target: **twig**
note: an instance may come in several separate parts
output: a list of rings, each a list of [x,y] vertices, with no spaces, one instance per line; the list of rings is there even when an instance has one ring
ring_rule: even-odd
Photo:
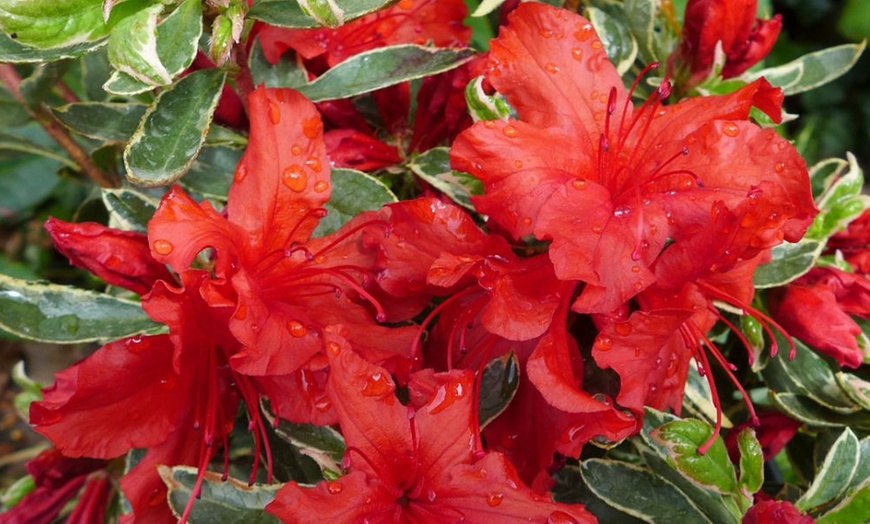
[[[82,172],[102,187],[109,188],[119,187],[118,182],[111,177],[94,163],[90,156],[72,137],[69,133],[49,112],[44,106],[30,107],[26,102],[20,91],[21,78],[11,64],[0,64],[0,79],[7,89],[24,108],[69,155],[78,165]]]

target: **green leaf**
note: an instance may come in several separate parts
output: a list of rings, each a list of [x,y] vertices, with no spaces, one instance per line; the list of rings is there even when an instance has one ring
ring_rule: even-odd
[[[54,116],[65,126],[71,130],[86,137],[110,143],[125,143],[131,138],[141,121],[148,107],[144,104],[132,103],[81,102],[68,104],[52,109]]]
[[[698,448],[706,442],[713,433],[713,428],[703,422],[693,419],[686,419],[666,423],[652,432],[650,436],[669,450],[669,459],[680,472],[700,485],[725,494],[737,493],[737,479],[721,437],[717,436],[713,443],[703,456],[698,452]]]
[[[835,374],[837,382],[849,398],[864,409],[870,411],[870,382],[852,374],[840,371]]]
[[[16,410],[23,420],[29,420],[30,404],[35,401],[41,401],[43,398],[42,391],[43,385],[27,376],[25,372],[23,361],[19,361],[12,367],[11,378],[13,383],[17,386],[20,391],[14,396],[14,403]]]
[[[261,403],[266,419],[274,429],[275,435],[284,442],[291,445],[300,453],[312,459],[319,467],[322,472],[337,472],[341,470],[340,464],[345,452],[345,442],[341,433],[328,426],[318,426],[311,424],[289,422],[283,419],[276,425],[274,414],[265,399]]]
[[[851,489],[843,499],[835,506],[823,515],[816,519],[817,524],[866,524],[870,519],[870,479],[866,479],[865,482],[856,488]]]
[[[25,210],[40,203],[48,197],[57,185],[60,180],[56,173],[60,165],[58,161],[34,155],[22,155],[12,158],[4,158],[0,163],[0,223],[15,217]]]
[[[760,490],[764,479],[763,468],[764,459],[761,445],[755,435],[754,429],[746,428],[738,433],[737,442],[740,453],[739,465],[740,473],[738,482],[743,491],[744,496],[748,498],[750,504],[752,500],[752,494]]]
[[[12,35],[22,44],[45,49],[70,46],[99,39],[107,34],[109,26],[103,19],[102,0],[4,0],[0,6],[0,29],[8,35]]]
[[[824,248],[824,243],[812,240],[802,240],[797,243],[784,242],[772,248],[770,261],[758,267],[754,276],[754,283],[756,288],[761,289],[781,286],[798,278],[810,270],[814,265]]]
[[[789,358],[789,348],[784,338],[777,336],[777,344],[780,350],[769,362],[763,373],[768,385],[776,390],[806,396],[825,407],[843,414],[851,413],[861,409],[844,392],[837,381],[834,370],[829,364],[813,351],[798,340],[793,340],[795,347],[795,359]]]
[[[830,82],[844,74],[852,68],[862,53],[867,43],[863,42],[859,44],[847,44],[833,47],[805,55],[793,61],[783,65],[771,68],[767,68],[744,75],[750,81],[763,77],[776,86],[781,87],[787,96],[811,90]]]
[[[36,488],[35,479],[29,474],[27,474],[17,480],[4,491],[0,497],[0,504],[4,510],[12,508],[18,504],[22,499]]]
[[[505,410],[515,395],[519,384],[520,374],[520,366],[519,361],[515,353],[512,351],[490,361],[484,368],[480,381],[480,389],[478,413],[479,427],[483,428]]]
[[[629,30],[627,22],[621,20],[621,9],[609,14],[602,10],[592,7],[588,9],[589,19],[599,36],[608,57],[615,66],[619,74],[623,75],[630,69],[638,54],[638,44]]]
[[[408,44],[383,47],[355,55],[338,64],[313,81],[297,88],[305,96],[315,102],[345,98],[369,92],[406,81],[433,75],[458,67],[473,57],[475,53],[469,49],[433,48]]]
[[[70,65],[69,61],[64,60],[46,63],[37,65],[34,70],[30,75],[23,79],[20,85],[20,91],[28,106],[35,107],[44,102],[49,96],[54,86],[68,70]]]
[[[812,426],[823,427],[838,427],[849,426],[854,428],[866,430],[870,429],[870,413],[863,411],[848,415],[841,414],[827,409],[805,396],[792,393],[778,393],[771,390],[768,395],[771,402],[775,407],[791,417]]]
[[[131,231],[147,232],[147,225],[159,205],[158,201],[133,189],[124,188],[120,189],[102,189],[102,199],[110,215],[112,226],[121,229]]]
[[[863,174],[853,154],[847,152],[847,162],[838,162],[838,169],[826,176],[823,182],[824,191],[816,201],[817,206],[820,211],[806,233],[805,238],[823,241],[836,232],[843,229],[863,212],[867,203],[867,197],[862,195],[862,191],[864,180]]]
[[[70,287],[31,281],[26,281],[0,275],[0,327],[26,339],[58,343],[73,343],[115,339],[154,330],[160,327],[143,312],[140,303],[103,294]]]
[[[625,463],[598,459],[591,459],[583,462],[581,468],[583,479],[594,494],[618,510],[649,523],[667,523],[678,522],[707,523],[713,522],[681,491],[672,483],[646,469]]]
[[[303,12],[313,17],[319,25],[330,27],[337,27],[344,24],[344,10],[333,0],[296,0],[299,6]]]
[[[200,496],[193,504],[189,519],[192,524],[209,523],[218,523],[272,524],[281,522],[277,517],[265,512],[264,507],[273,500],[281,485],[259,485],[249,486],[245,483],[232,478],[223,481],[220,474],[206,470],[202,484]],[[171,468],[160,464],[157,471],[168,489],[168,498],[170,507],[177,518],[181,517],[191,496],[197,477],[197,469],[193,467],[179,466]]]
[[[341,21],[335,18],[336,23],[320,23],[314,13],[309,14],[304,11],[300,4],[289,0],[256,0],[248,13],[248,17],[259,19],[272,25],[297,28],[317,27],[321,25],[333,26],[342,24],[365,15],[386,8],[396,0],[334,0],[327,2],[334,5],[343,12]],[[317,4],[325,4],[328,0],[321,0],[313,2]],[[324,17],[324,13],[320,12],[318,16]]]
[[[53,61],[68,58],[75,58],[87,53],[95,48],[105,44],[105,41],[86,42],[63,47],[48,49],[42,49],[24,45],[19,43],[1,31],[0,32],[0,62],[11,63],[28,63]]]
[[[0,151],[10,151],[28,154],[33,154],[62,163],[73,169],[78,169],[78,165],[73,161],[64,155],[57,152],[53,149],[43,146],[25,138],[16,135],[0,132]]]
[[[474,208],[470,196],[483,194],[483,185],[480,180],[466,173],[450,169],[449,147],[438,147],[430,150],[413,158],[408,166],[415,174],[447,196],[457,204],[474,212]]]
[[[350,169],[333,169],[331,174],[332,188],[330,199],[325,203],[324,207],[328,212],[327,216],[321,220],[314,233],[315,236],[324,236],[335,231],[352,218],[361,212],[380,209],[383,205],[398,201],[396,197],[388,187],[375,178],[365,173]]]
[[[116,95],[125,96],[130,96],[150,91],[155,87],[151,85],[140,81],[123,72],[117,71],[113,71],[111,75],[103,85],[103,89],[108,92]]]
[[[715,422],[717,415],[717,409],[712,400],[712,393],[708,382],[706,378],[700,376],[695,366],[690,365],[688,370],[684,393],[683,403],[684,415],[693,415],[710,423]],[[732,421],[723,412],[722,417],[722,427],[727,429],[733,427]]]
[[[258,38],[251,49],[249,60],[249,66],[254,84],[258,85],[263,84],[267,87],[286,87],[297,88],[307,83],[307,73],[297,62],[294,55],[286,53],[281,56],[276,64],[271,64],[264,55]]]
[[[150,187],[169,185],[182,176],[191,166],[204,141],[222,90],[225,74],[217,69],[204,69],[183,77],[163,92],[149,109],[139,127],[124,152],[124,159],[128,179],[135,184]]]
[[[482,17],[488,15],[503,4],[505,0],[482,0],[480,4],[473,12],[470,16],[473,17]]]
[[[204,144],[206,146],[225,146],[237,148],[245,148],[248,142],[248,138],[228,128],[212,123]]]
[[[190,191],[197,193],[207,198],[222,200],[226,200],[233,178],[235,169],[243,154],[239,149],[226,147],[203,147],[187,174],[180,181],[181,185]]]
[[[628,21],[629,28],[638,45],[640,55],[645,63],[650,63],[658,60],[654,44],[657,36],[655,29],[655,23],[659,2],[656,0],[625,0],[623,7]]]
[[[839,496],[848,488],[858,466],[859,460],[859,443],[857,437],[849,428],[845,428],[834,443],[818,470],[812,483],[807,490],[794,505],[802,511],[808,512],[825,504]]]
[[[469,113],[474,121],[503,119],[504,120],[512,115],[512,109],[505,99],[499,92],[492,95],[487,94],[483,87],[483,76],[475,78],[467,84],[465,94],[466,101]]]
[[[108,49],[108,54],[110,62],[114,68],[146,84],[153,86],[159,86],[171,83],[172,79],[157,53],[157,26],[158,18],[163,12],[163,4],[155,4],[123,20],[116,26],[109,36]]]

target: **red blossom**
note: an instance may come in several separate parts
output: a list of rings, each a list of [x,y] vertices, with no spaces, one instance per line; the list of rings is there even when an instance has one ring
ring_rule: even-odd
[[[742,524],[814,524],[815,520],[810,516],[802,514],[792,503],[787,501],[767,500],[757,501],[747,512],[742,519]]]
[[[762,447],[764,461],[772,460],[788,443],[801,427],[801,423],[777,411],[765,411],[758,414],[758,425],[753,426],[751,422],[744,422],[731,428],[724,440],[730,457],[736,464],[740,456],[737,440],[738,435],[742,430],[753,427],[757,438]]]
[[[479,122],[459,136],[451,149],[453,167],[473,174],[484,182],[485,195],[473,197],[477,209],[517,238],[532,234],[543,240],[552,240],[549,252],[559,278],[587,283],[573,308],[581,312],[609,313],[656,281],[652,266],[665,247],[692,237],[690,232],[711,220],[714,204],[749,218],[735,250],[746,258],[783,240],[799,240],[815,213],[806,168],[797,151],[771,129],[762,129],[746,120],[753,105],[778,120],[783,93],[762,79],[728,95],[688,99],[674,105],[661,106],[670,91],[667,80],[638,109],[629,104],[631,91],[626,91],[589,21],[540,3],[520,4],[492,45],[489,81],[515,107],[519,120]],[[740,211],[751,206],[759,211]]]
[[[764,58],[772,50],[782,26],[781,17],[777,15],[768,20],[756,19],[757,0],[689,0],[686,6],[683,31],[678,49],[672,59],[672,67],[677,78],[686,78],[687,85],[695,85],[704,79],[712,70],[716,46],[720,43],[726,59],[722,72],[723,79],[739,75]]]
[[[304,488],[293,482],[286,484],[267,509],[287,522],[436,521],[463,519],[467,522],[486,522],[495,517],[505,522],[540,522],[560,518],[559,522],[593,522],[594,518],[581,507],[553,503],[549,497],[537,495],[523,485],[510,463],[499,453],[475,454],[471,427],[473,374],[457,371],[437,375],[425,374],[410,381],[412,403],[404,407],[395,395],[395,385],[385,370],[367,362],[355,354],[341,337],[330,341],[329,357],[332,370],[327,388],[339,414],[339,422],[347,444],[345,459],[347,473],[336,480],[320,483],[312,488]]]
[[[861,215],[850,223],[846,229],[837,233],[827,240],[826,247],[831,253],[838,250],[842,253],[845,259],[857,272],[865,275],[870,274],[870,210],[865,210]]]

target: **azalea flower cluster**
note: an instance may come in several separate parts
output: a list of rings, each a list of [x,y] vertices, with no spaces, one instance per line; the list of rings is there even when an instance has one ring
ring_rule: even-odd
[[[197,467],[197,491],[210,467],[229,475],[230,442],[241,433],[236,414],[242,409],[253,446],[252,484],[263,467],[270,483],[274,464],[265,405],[274,419],[339,428],[347,447],[338,473],[313,486],[287,482],[266,510],[287,522],[592,522],[596,519],[580,505],[553,502],[551,474],[565,458],[578,458],[587,443],[613,444],[640,431],[646,407],[679,412],[690,365],[708,379],[715,406],[719,403],[711,369],[717,367],[743,390],[709,331],[718,321],[738,330],[723,308],[753,316],[772,340],[787,330],[855,367],[862,359],[825,333],[817,345],[810,316],[829,311],[831,326],[854,344],[857,329],[848,314],[868,315],[868,285],[863,276],[818,268],[779,292],[768,315],[753,305],[753,274],[776,244],[799,241],[817,213],[804,160],[787,140],[749,118],[754,109],[779,123],[784,93],[762,78],[725,95],[674,98],[709,73],[716,42],[725,46],[725,75],[738,75],[768,52],[779,29],[778,19],[756,25],[754,9],[729,41],[688,12],[684,40],[649,97],[638,97],[638,86],[658,65],[652,65],[627,89],[588,19],[569,11],[530,1],[515,7],[486,54],[450,72],[373,93],[386,133],[377,133],[348,99],[314,105],[295,90],[258,87],[245,100],[251,136],[222,210],[176,186],[166,192],[144,235],[95,224],[48,220],[47,228],[60,252],[109,283],[142,296],[143,309],[169,332],[113,341],[59,375],[30,410],[31,423],[67,457],[118,458],[137,448],[147,451],[119,482],[137,522],[173,521],[157,465]],[[259,35],[265,56],[273,62],[291,48],[314,75],[354,54],[390,43],[468,44],[464,2],[405,2],[337,29],[297,30],[262,26]],[[331,234],[315,235],[332,190],[331,167],[385,169],[414,154],[449,143],[451,167],[479,179],[483,192],[471,198],[478,216],[433,190],[357,215]],[[483,418],[479,407],[484,367],[498,357],[516,359],[521,373],[515,394],[499,412]],[[465,109],[465,85],[482,74],[481,88],[509,103],[511,116],[473,121]],[[747,395],[748,419],[758,422]],[[717,436],[718,430],[698,451],[703,454]],[[851,286],[864,288],[857,304]],[[695,11],[712,2],[688,2]]]

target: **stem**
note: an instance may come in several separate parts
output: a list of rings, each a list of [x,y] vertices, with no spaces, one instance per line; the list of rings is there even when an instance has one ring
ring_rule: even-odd
[[[0,80],[7,89],[24,108],[33,119],[37,121],[54,140],[67,152],[80,168],[82,172],[101,187],[110,188],[119,187],[118,182],[97,166],[86,151],[72,137],[69,133],[50,113],[43,105],[31,107],[27,104],[20,91],[21,78],[11,64],[0,64]]]

